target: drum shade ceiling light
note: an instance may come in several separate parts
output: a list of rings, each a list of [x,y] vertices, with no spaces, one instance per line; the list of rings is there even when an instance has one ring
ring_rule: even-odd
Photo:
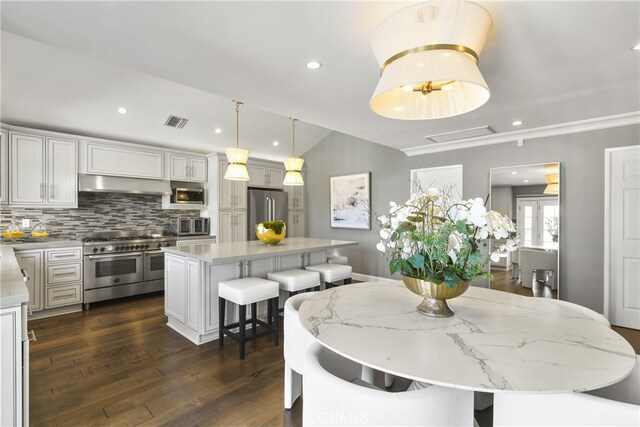
[[[244,103],[237,101],[233,101],[236,105],[236,148],[227,148],[225,151],[228,162],[228,166],[224,178],[228,180],[245,181],[249,181],[249,176],[246,165],[249,155],[249,150],[243,149],[239,147],[239,106]]]
[[[404,8],[385,19],[374,31],[372,42],[373,50],[380,67],[380,79],[370,102],[370,108],[379,115],[393,119],[418,120],[452,117],[471,111],[485,104],[490,97],[489,88],[478,67],[477,62],[492,23],[491,17],[487,10],[475,3],[460,1],[432,1],[417,4]]]
[[[304,159],[295,157],[295,129],[296,123],[298,119],[290,117],[292,124],[292,157],[285,159],[284,163],[285,167],[286,173],[283,183],[283,185],[288,186],[300,186],[304,185],[303,178],[301,172],[304,163]]]

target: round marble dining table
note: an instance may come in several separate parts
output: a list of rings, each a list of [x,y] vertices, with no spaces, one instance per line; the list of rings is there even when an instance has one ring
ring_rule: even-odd
[[[543,298],[532,298],[489,289],[470,287],[464,295],[447,301],[456,314],[448,318],[429,318],[415,311],[422,298],[408,291],[401,281],[387,280],[346,285],[318,292],[301,305],[299,313],[302,323],[324,346],[350,359],[375,369],[418,381],[455,388],[489,392],[565,392],[597,389],[618,382],[630,374],[635,362],[635,353],[630,344],[613,330],[581,313]]]

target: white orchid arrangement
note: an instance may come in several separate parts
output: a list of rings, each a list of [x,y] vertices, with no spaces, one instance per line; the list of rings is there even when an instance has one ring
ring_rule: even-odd
[[[430,188],[413,196],[402,206],[390,201],[389,215],[378,216],[381,240],[375,247],[387,256],[391,274],[399,272],[403,275],[453,287],[462,281],[469,281],[479,277],[491,277],[483,268],[487,260],[480,249],[480,245],[486,246],[488,237],[508,240],[489,256],[492,260],[497,261],[501,252],[515,250],[517,239],[509,239],[510,234],[515,231],[512,221],[507,217],[495,211],[487,211],[483,199],[479,198],[453,202],[450,189],[441,190]]]

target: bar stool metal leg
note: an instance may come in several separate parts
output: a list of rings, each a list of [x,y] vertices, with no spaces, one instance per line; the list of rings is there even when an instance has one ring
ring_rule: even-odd
[[[245,347],[246,325],[246,305],[239,305],[239,335],[240,355],[240,359],[245,359]]]
[[[225,323],[225,314],[226,300],[223,298],[219,298],[219,347],[223,347],[224,343],[224,331],[223,331]]]

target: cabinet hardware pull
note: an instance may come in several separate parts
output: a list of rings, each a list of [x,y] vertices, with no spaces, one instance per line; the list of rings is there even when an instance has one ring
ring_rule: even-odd
[[[54,254],[53,257],[56,258],[64,258],[73,257],[77,257],[77,254]]]
[[[30,330],[28,333],[28,335],[30,335],[29,341],[35,341],[33,342],[37,341],[36,336],[34,330]]]
[[[143,254],[139,253],[128,253],[124,254],[113,254],[115,255],[107,254],[99,256],[89,256],[88,259],[91,260],[96,260],[112,258],[131,257],[139,257]]]
[[[23,268],[20,270],[23,276],[23,280],[26,282],[30,280],[31,279],[26,269],[24,268]]]
[[[57,273],[53,273],[54,277],[67,276],[71,276],[76,274],[76,272],[74,270],[73,272]]]
[[[50,184],[50,198],[54,199],[52,198],[56,197],[54,195],[54,184]]]
[[[33,312],[31,308],[32,307],[27,307],[27,315],[29,316],[33,316]]]
[[[45,187],[44,183],[41,183],[40,186],[40,198],[44,198],[44,187]]]

